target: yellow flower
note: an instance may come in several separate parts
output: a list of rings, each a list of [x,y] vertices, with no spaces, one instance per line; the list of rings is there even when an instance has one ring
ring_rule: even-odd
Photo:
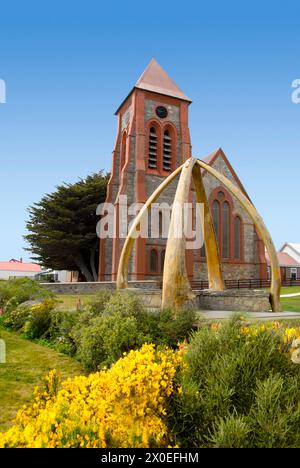
[[[33,404],[19,411],[14,426],[5,433],[0,434],[0,447],[116,447],[148,447],[152,446],[167,447],[172,440],[165,422],[167,402],[174,390],[174,377],[181,362],[181,352],[169,350],[157,351],[153,345],[146,344],[139,351],[131,351],[113,365],[110,369],[85,376],[80,376],[64,381],[58,390],[58,376],[55,370],[51,371],[46,378],[44,386],[35,392],[35,400]]]

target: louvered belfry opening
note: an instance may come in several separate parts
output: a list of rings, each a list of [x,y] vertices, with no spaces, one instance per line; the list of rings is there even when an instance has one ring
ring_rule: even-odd
[[[148,165],[149,169],[157,169],[157,136],[156,129],[153,127],[150,128],[149,143],[149,150]]]
[[[171,166],[172,150],[172,142],[169,130],[165,130],[164,132],[163,141],[163,170],[169,172],[171,172],[172,168]]]

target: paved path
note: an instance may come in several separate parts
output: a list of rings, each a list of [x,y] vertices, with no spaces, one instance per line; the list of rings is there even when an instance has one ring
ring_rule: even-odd
[[[293,319],[300,319],[300,312],[249,312],[247,313],[245,312],[240,314],[250,320],[272,320]],[[228,319],[233,315],[239,312],[225,311],[199,311],[199,319],[203,318],[207,320],[211,320]]]
[[[281,295],[280,298],[284,298],[295,297],[300,296],[300,293],[295,293],[291,294]]]

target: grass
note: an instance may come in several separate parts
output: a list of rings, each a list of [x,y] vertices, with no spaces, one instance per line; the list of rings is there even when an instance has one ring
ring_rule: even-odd
[[[58,294],[55,298],[59,301],[58,304],[57,309],[60,310],[76,310],[79,304],[84,305],[88,304],[93,298],[96,295],[92,294]]]
[[[300,312],[300,296],[296,297],[284,298],[281,298],[282,311],[283,309],[283,311]]]
[[[281,291],[281,295],[289,294],[293,294],[300,293],[300,286],[294,286],[290,287],[282,287]]]
[[[60,371],[63,378],[69,377],[83,373],[81,366],[77,361],[53,350],[33,343],[22,338],[18,334],[0,329],[0,338],[4,340],[6,344],[6,364],[0,364],[0,402],[1,406],[0,417],[0,431],[6,430],[12,424],[17,411],[25,404],[31,401],[33,396],[33,391],[36,386],[41,384],[43,378],[51,369],[55,368]]]
[[[284,298],[281,298],[281,299],[282,311],[300,312],[300,296],[296,297]],[[281,290],[281,295],[289,294],[293,294],[300,293],[300,287],[298,286],[294,286],[292,287],[283,287]]]

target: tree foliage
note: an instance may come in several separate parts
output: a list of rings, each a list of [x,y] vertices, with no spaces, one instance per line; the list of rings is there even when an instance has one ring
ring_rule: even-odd
[[[34,203],[28,210],[29,216],[26,226],[30,233],[24,237],[30,246],[26,249],[33,254],[32,259],[46,267],[57,270],[78,270],[87,281],[96,281],[97,277],[99,245],[99,240],[96,233],[96,226],[98,219],[96,212],[96,207],[105,201],[108,175],[100,172],[89,175],[75,183],[58,185],[53,193],[45,195],[38,203]]]

